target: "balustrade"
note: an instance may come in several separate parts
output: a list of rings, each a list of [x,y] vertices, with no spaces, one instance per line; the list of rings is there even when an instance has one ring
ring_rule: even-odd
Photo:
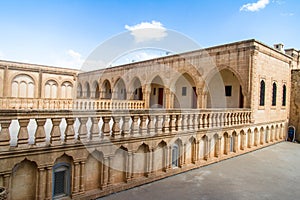
[[[109,112],[104,110],[99,112],[79,111],[66,110],[62,111],[50,111],[34,110],[30,112],[23,110],[13,113],[3,110],[0,114],[0,122],[1,126],[0,139],[0,149],[6,148],[7,150],[11,146],[19,146],[31,148],[50,145],[50,146],[72,144],[79,142],[95,142],[110,138],[117,139],[136,137],[147,137],[163,133],[167,135],[176,131],[176,134],[184,133],[186,131],[204,131],[210,128],[215,129],[219,129],[223,127],[245,125],[251,123],[251,111],[247,109],[225,110],[158,110],[147,110],[121,111]],[[10,127],[12,120],[16,120],[20,128],[14,133],[10,133]],[[33,134],[29,133],[30,120],[35,120],[37,125]],[[46,131],[47,118],[52,123],[49,131]],[[61,122],[66,122],[66,127],[64,132],[61,127]],[[18,138],[16,142],[11,136],[13,135]],[[50,140],[45,139],[49,136]]]

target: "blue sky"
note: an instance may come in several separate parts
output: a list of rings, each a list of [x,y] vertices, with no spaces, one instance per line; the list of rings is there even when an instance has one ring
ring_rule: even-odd
[[[110,38],[142,23],[147,24],[158,23],[160,27],[177,31],[193,39],[202,47],[207,47],[247,39],[255,38],[271,46],[275,43],[284,43],[286,48],[293,48],[300,49],[300,28],[299,24],[300,14],[300,0],[213,0],[209,1],[203,0],[187,0],[183,1],[169,0],[135,1],[122,1],[104,0],[100,1],[78,0],[0,0],[0,59],[66,67],[80,68],[81,64],[97,46]]]

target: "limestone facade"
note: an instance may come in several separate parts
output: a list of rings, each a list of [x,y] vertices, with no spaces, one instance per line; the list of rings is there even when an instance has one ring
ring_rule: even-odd
[[[8,189],[8,199],[92,199],[195,168],[216,162],[270,145],[285,140],[288,126],[298,116],[294,109],[297,104],[297,82],[299,78],[298,67],[299,51],[289,50],[285,53],[270,47],[256,40],[248,40],[180,54],[88,72],[2,61],[0,63],[1,102],[0,119],[1,128],[0,137],[0,185]]]

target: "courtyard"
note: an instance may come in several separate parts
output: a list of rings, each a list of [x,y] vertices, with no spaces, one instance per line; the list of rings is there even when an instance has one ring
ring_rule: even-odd
[[[98,199],[101,200],[120,200],[128,199],[132,200],[147,199],[161,199],[165,200],[170,199],[211,200],[227,199],[230,200],[251,200],[260,199],[280,200],[299,199],[300,193],[299,187],[300,183],[300,157],[299,144],[287,142],[282,142],[277,144],[246,154],[230,159],[204,167],[160,180],[155,182],[117,193]]]

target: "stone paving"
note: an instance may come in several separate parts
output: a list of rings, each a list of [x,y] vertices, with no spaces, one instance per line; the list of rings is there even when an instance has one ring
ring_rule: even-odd
[[[300,145],[295,143],[283,142],[278,144],[227,160],[187,172],[170,177],[151,183],[104,197],[98,200],[138,200],[142,199],[147,200],[149,199],[154,200],[159,199],[166,200],[173,199],[177,200],[181,199],[196,200],[288,200],[293,200],[300,199]]]

